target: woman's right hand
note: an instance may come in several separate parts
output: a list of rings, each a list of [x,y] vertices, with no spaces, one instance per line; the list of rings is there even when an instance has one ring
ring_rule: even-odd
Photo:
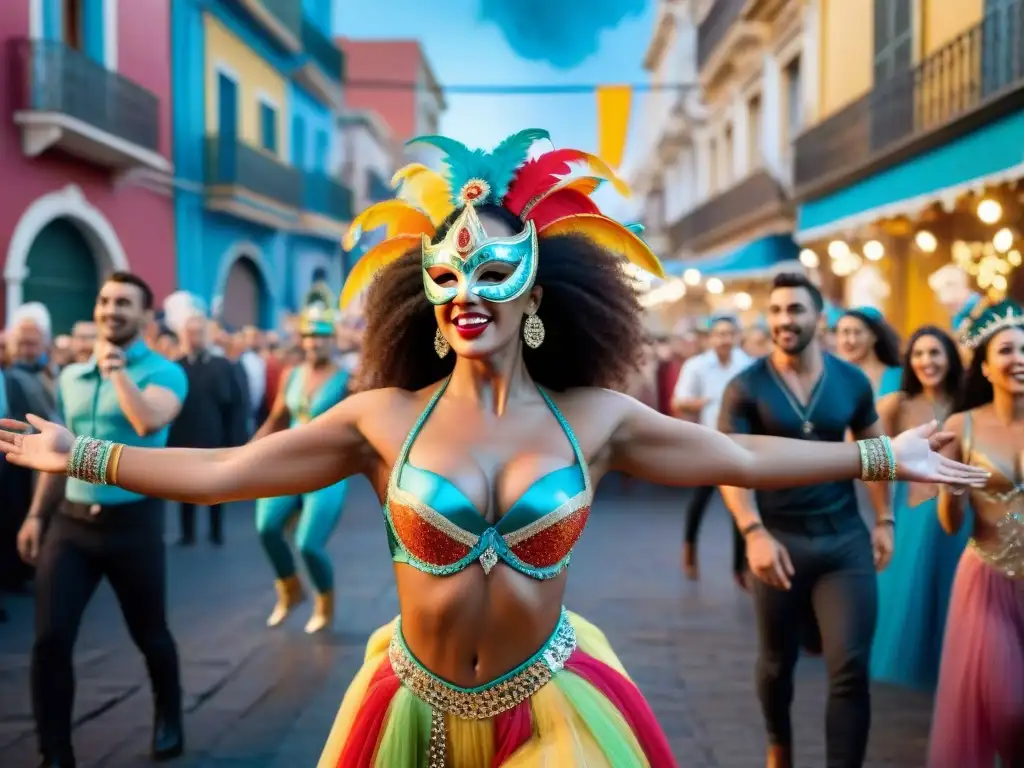
[[[31,414],[27,416],[28,423],[9,419],[0,419],[0,449],[9,463],[43,472],[65,474],[71,450],[74,443],[74,435],[62,426]]]

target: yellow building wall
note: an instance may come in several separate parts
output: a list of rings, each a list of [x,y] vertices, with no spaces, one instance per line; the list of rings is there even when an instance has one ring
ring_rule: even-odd
[[[920,38],[919,55],[927,56],[943,46],[965,31],[981,22],[984,12],[985,0],[918,0],[917,7],[921,13],[919,22]]]
[[[287,88],[284,78],[268,63],[211,15],[204,14],[206,51],[205,93],[206,129],[208,133],[217,133],[219,127],[218,86],[218,65],[224,67],[230,75],[238,77],[239,114],[238,119],[241,140],[254,147],[260,147],[260,97],[265,96],[277,106],[277,155],[283,160],[287,160],[289,150]]]
[[[821,79],[819,97],[819,117],[824,119],[869,91],[872,86],[873,72],[873,4],[867,0],[820,0],[820,39],[819,43]]]

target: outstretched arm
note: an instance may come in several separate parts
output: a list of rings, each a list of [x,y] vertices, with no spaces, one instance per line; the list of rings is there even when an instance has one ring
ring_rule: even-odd
[[[937,512],[940,524],[946,533],[952,535],[959,532],[964,523],[965,513],[965,495],[957,495],[944,488],[940,488]],[[948,418],[944,427],[956,435],[956,439],[952,441],[943,449],[943,453],[950,458],[958,461],[962,460],[962,443],[966,417],[964,413],[957,413]]]
[[[312,422],[239,447],[213,450],[175,448],[169,449],[123,448],[116,470],[116,484],[125,489],[148,496],[202,504],[294,494],[312,491],[371,468],[376,453],[363,437],[359,426],[363,415],[386,407],[387,390],[374,390],[348,398]],[[12,463],[54,473],[65,472],[73,438],[64,428],[35,418],[32,423],[41,430],[38,434],[26,435],[19,432],[23,425],[10,421],[0,422],[0,449]]]
[[[618,423],[612,437],[611,468],[654,483],[677,486],[720,485],[762,489],[775,489],[861,477],[860,447],[855,443],[832,443],[746,435],[726,435],[702,426],[665,417],[629,398],[623,398],[618,405]],[[928,438],[937,448],[949,439],[949,435],[934,435],[921,429],[901,435],[894,444],[901,479],[917,479],[925,481],[977,485],[984,482],[985,471],[958,464],[931,451]]]

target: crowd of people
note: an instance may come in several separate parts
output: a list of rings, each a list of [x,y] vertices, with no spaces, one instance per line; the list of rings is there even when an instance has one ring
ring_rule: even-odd
[[[660,485],[697,488],[686,514],[682,567],[698,579],[697,531],[713,489],[719,488],[735,522],[733,574],[753,598],[758,644],[756,687],[766,724],[768,768],[794,768],[790,708],[799,649],[823,654],[829,677],[827,768],[863,767],[871,720],[870,677],[926,686],[939,676],[928,768],[1017,768],[1024,760],[1024,477],[1024,311],[1011,300],[976,308],[958,345],[940,328],[920,329],[902,349],[876,310],[850,309],[828,324],[821,291],[803,274],[778,275],[764,309],[765,325],[743,331],[733,316],[714,316],[706,333],[648,342],[638,297],[621,259],[659,275],[663,268],[634,230],[604,216],[589,196],[603,182],[622,185],[605,163],[583,152],[558,148],[529,160],[529,149],[548,134],[533,128],[511,136],[493,152],[472,151],[446,136],[421,137],[446,153],[446,177],[418,164],[399,172],[398,199],[371,206],[353,222],[354,233],[386,227],[388,237],[361,256],[342,293],[341,307],[365,292],[361,345],[340,346],[334,299],[322,286],[312,292],[285,345],[255,331],[227,336],[194,307],[165,328],[153,322],[154,296],[146,283],[128,272],[110,275],[97,294],[92,352],[58,371],[44,332],[34,348],[12,327],[14,358],[4,376],[23,392],[7,399],[0,434],[6,473],[29,472],[26,509],[13,541],[19,559],[35,567],[36,633],[32,651],[32,699],[43,766],[72,766],[73,645],[82,615],[100,579],[109,580],[149,671],[154,695],[153,757],[170,760],[185,750],[177,649],[166,620],[162,499],[184,503],[182,544],[194,542],[194,507],[255,498],[257,533],[277,581],[278,600],[267,622],[277,627],[304,596],[284,527],[297,512],[296,544],[317,598],[306,632],[322,632],[333,620],[333,571],[324,547],[341,513],[347,478],[363,474],[380,500],[398,591],[400,615],[370,636],[363,665],[345,695],[319,764],[323,768],[613,766],[617,768],[672,768],[677,759],[648,704],[597,627],[563,606],[567,569],[602,476],[615,472]],[[584,164],[593,176],[565,179],[569,163]],[[217,544],[222,534],[215,511],[210,535]],[[930,642],[945,622],[945,644]]]

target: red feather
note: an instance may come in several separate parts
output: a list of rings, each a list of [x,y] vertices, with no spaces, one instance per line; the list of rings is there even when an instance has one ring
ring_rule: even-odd
[[[571,189],[565,189],[553,193],[535,206],[527,215],[527,219],[534,222],[539,233],[547,224],[564,217],[580,214],[601,214],[599,208],[589,196]]]
[[[546,192],[572,170],[570,163],[583,160],[587,157],[582,151],[571,149],[555,149],[523,164],[518,170],[503,200],[504,206],[518,216],[529,202]]]

